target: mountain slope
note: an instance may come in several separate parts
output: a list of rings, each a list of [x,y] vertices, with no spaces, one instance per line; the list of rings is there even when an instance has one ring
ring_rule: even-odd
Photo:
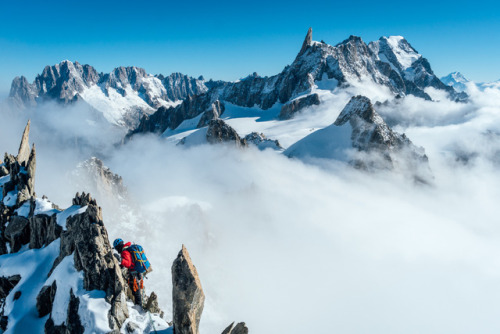
[[[203,93],[208,90],[202,77],[195,79],[179,73],[174,73],[166,77],[159,75],[155,76],[147,74],[144,69],[136,67],[116,67],[110,74],[99,73],[91,66],[65,60],[59,64],[45,67],[42,74],[38,75],[31,85],[24,76],[14,78],[12,83],[9,98],[15,105],[22,108],[33,107],[45,101],[55,101],[65,104],[80,101],[85,102],[93,108],[101,112],[109,122],[122,126],[135,127],[142,115],[151,113],[161,106],[172,106],[189,96]]]
[[[403,134],[396,133],[389,127],[375,110],[369,99],[363,96],[356,96],[351,98],[334,123],[328,127],[317,131],[299,141],[287,149],[284,154],[288,156],[307,160],[312,158],[333,159],[347,161],[353,164],[356,168],[398,170],[411,173],[418,182],[429,182],[432,178],[428,164],[428,159],[423,148],[417,147]]]
[[[351,36],[346,40],[334,46],[312,40],[312,29],[309,29],[301,49],[292,64],[285,67],[281,73],[270,77],[262,77],[255,73],[237,82],[223,82],[213,86],[207,93],[196,96],[176,107],[162,107],[153,115],[143,117],[139,126],[127,136],[143,132],[163,133],[166,129],[174,129],[187,119],[191,119],[207,111],[212,102],[226,103],[249,108],[256,107],[267,110],[277,103],[284,104],[303,96],[308,96],[317,88],[332,90],[337,88],[341,89],[366,83],[373,84],[386,88],[395,96],[414,95],[428,100],[432,99],[424,90],[431,88],[443,91],[453,100],[460,100],[466,98],[466,94],[459,94],[452,88],[442,83],[434,74],[427,60],[420,55],[404,38],[399,36],[383,37],[377,41],[367,44],[359,37]],[[283,113],[289,119],[301,108],[290,108],[287,104]],[[317,99],[307,105],[320,103]],[[188,114],[183,110],[189,110]]]

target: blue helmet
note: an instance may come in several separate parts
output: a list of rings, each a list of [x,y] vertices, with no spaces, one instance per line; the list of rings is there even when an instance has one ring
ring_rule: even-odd
[[[120,238],[118,238],[114,240],[113,244],[113,248],[115,248],[116,249],[119,245],[124,243],[124,241]]]

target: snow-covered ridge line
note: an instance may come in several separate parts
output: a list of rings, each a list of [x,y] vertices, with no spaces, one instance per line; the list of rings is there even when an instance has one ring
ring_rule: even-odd
[[[46,66],[42,73],[36,77],[33,83],[29,83],[24,76],[17,77],[13,80],[9,96],[9,100],[17,106],[22,108],[33,107],[44,101],[49,100],[65,103],[83,101],[101,113],[111,123],[129,127],[142,114],[152,112],[161,106],[172,106],[177,104],[188,96],[204,93],[208,90],[203,77],[194,78],[178,73],[173,73],[168,76],[147,74],[144,69],[136,67],[118,67],[109,73],[99,73],[91,66],[65,60],[60,63],[52,66]]]
[[[5,153],[5,163],[0,160],[0,191],[3,199],[6,193],[12,193],[15,200],[0,203],[0,333],[7,333],[146,333],[159,332],[172,334],[174,325],[177,333],[197,333],[204,303],[204,295],[198,273],[184,245],[172,267],[173,299],[173,323],[167,322],[163,311],[159,308],[156,294],[152,291],[149,296],[142,295],[142,304],[136,300],[134,305],[128,297],[133,296],[126,278],[130,275],[121,268],[110,244],[101,209],[89,194],[76,194],[69,209],[62,210],[45,198],[36,198],[34,191],[35,163],[36,153],[33,145],[27,161],[29,131],[29,121],[22,137],[20,148],[17,157]],[[223,332],[246,334],[248,330],[244,323],[239,323],[233,331],[233,323]]]
[[[319,88],[332,91],[370,84],[389,90],[394,97],[401,97],[412,95],[428,100],[432,100],[426,90],[432,88],[443,92],[449,99],[458,101],[466,98],[466,94],[459,94],[452,88],[442,83],[434,74],[427,60],[421,55],[401,36],[382,37],[377,41],[366,44],[360,37],[352,36],[334,46],[321,42],[313,41],[310,27],[300,50],[292,64],[285,67],[281,73],[268,77],[262,77],[254,73],[236,82],[223,82],[213,87],[206,93],[191,97],[178,106],[160,108],[156,113],[142,117],[139,126],[128,134],[127,138],[137,133],[149,132],[162,133],[169,129],[174,131],[184,120],[193,119],[204,113],[204,117],[224,117],[224,108],[210,108],[211,104],[216,102],[222,106],[228,103],[241,107],[269,110],[278,104],[283,104],[279,119],[291,119],[299,110],[321,102],[314,91]],[[198,127],[206,126],[205,122]],[[207,109],[211,109],[208,116]]]

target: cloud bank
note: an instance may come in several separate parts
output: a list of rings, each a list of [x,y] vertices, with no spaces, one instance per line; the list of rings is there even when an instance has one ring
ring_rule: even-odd
[[[146,282],[149,291],[154,290],[159,294],[161,306],[170,314],[171,280],[170,267],[182,245],[186,245],[199,272],[207,298],[201,324],[201,333],[219,333],[232,321],[245,321],[253,333],[497,333],[500,329],[498,318],[500,311],[500,228],[497,211],[500,195],[500,180],[495,152],[500,151],[498,109],[499,94],[493,91],[473,95],[469,103],[429,102],[409,97],[397,103],[391,102],[378,109],[385,119],[389,119],[416,144],[425,146],[435,178],[434,186],[416,186],[401,175],[381,172],[366,174],[341,163],[323,161],[310,165],[269,151],[239,150],[222,146],[202,146],[182,149],[153,136],[138,137],[124,147],[113,148],[114,138],[102,137],[102,129],[82,127],[81,114],[69,114],[62,128],[58,122],[60,113],[47,124],[32,118],[38,151],[37,191],[62,206],[68,205],[77,188],[69,173],[77,163],[100,151],[108,167],[123,177],[130,194],[128,212],[121,212],[111,205],[116,198],[97,198],[104,210],[105,222],[111,238],[120,237],[143,244],[155,269]],[[24,123],[19,115],[9,115],[1,125],[0,140],[3,149],[15,154]],[[70,143],[76,131],[89,142],[82,151]],[[331,106],[333,114],[344,105]]]

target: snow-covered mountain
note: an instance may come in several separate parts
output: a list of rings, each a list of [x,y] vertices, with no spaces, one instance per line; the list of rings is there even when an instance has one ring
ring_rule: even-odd
[[[463,92],[467,90],[467,88],[466,84],[470,82],[462,73],[458,72],[453,72],[442,78],[441,77],[441,81],[448,86],[453,87],[456,91],[461,92]]]
[[[185,120],[194,118],[203,113],[208,117],[221,114],[223,108],[212,108],[215,102],[222,106],[226,103],[247,108],[257,107],[266,111],[277,104],[284,104],[280,119],[292,118],[293,114],[306,107],[321,102],[313,95],[316,89],[328,90],[343,89],[353,86],[374,85],[387,89],[394,97],[411,95],[432,100],[426,89],[440,90],[452,100],[465,100],[466,94],[457,92],[451,87],[444,84],[434,74],[428,61],[421,55],[401,36],[382,37],[377,41],[367,44],[359,37],[351,36],[346,40],[334,46],[312,40],[312,28],[310,28],[303,43],[302,47],[292,64],[285,67],[281,73],[270,77],[262,77],[255,73],[237,82],[222,82],[212,87],[208,92],[188,99],[178,106],[162,107],[153,115],[144,117],[138,127],[127,136],[137,133],[149,132],[162,133],[168,129],[175,129]],[[205,122],[198,125],[205,126]],[[294,104],[289,103],[296,100]]]
[[[152,113],[161,106],[172,106],[177,104],[188,96],[204,93],[208,90],[202,77],[196,79],[180,73],[174,73],[168,76],[147,74],[144,69],[136,67],[117,67],[110,73],[98,73],[92,66],[66,60],[58,64],[51,66],[46,66],[42,73],[30,84],[25,76],[17,77],[12,82],[9,98],[15,105],[22,108],[33,107],[44,101],[56,101],[65,104],[80,101],[84,102],[103,114],[107,121],[114,124],[130,127],[135,127],[142,115]]]
[[[432,179],[428,163],[428,159],[423,148],[415,146],[404,134],[400,134],[392,130],[375,110],[370,100],[363,96],[354,96],[349,102],[332,125],[312,133],[288,148],[284,153],[288,156],[307,160],[313,158],[332,159],[351,162],[356,168],[369,169],[378,169],[397,170],[412,173],[416,181],[427,183]]]
[[[486,89],[500,89],[500,79],[492,82],[485,82],[477,83],[470,80],[465,77],[462,73],[458,72],[453,72],[441,78],[441,80],[444,84],[454,88],[457,92],[465,92],[472,87],[474,87],[482,91]]]

